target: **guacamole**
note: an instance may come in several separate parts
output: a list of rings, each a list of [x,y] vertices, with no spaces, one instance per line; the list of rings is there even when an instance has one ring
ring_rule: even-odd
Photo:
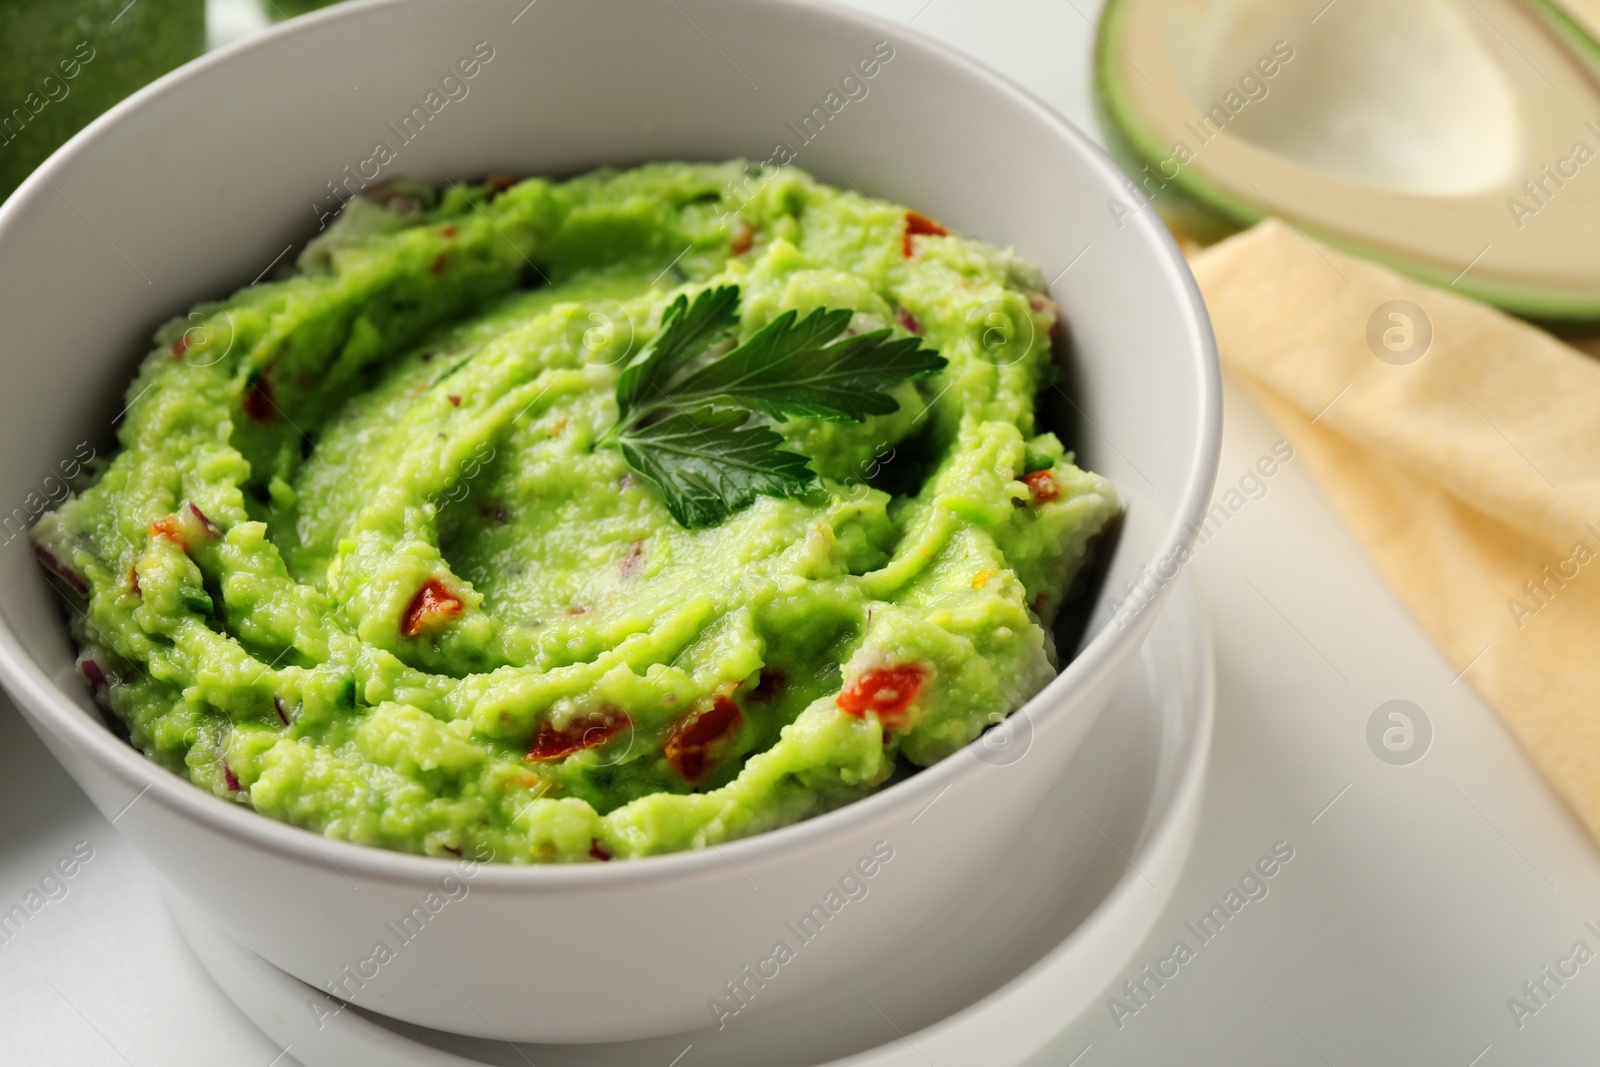
[[[698,848],[782,826],[846,803],[962,747],[1036,693],[1057,671],[1049,625],[1117,506],[1114,490],[1036,426],[1036,395],[1051,382],[1056,313],[1031,265],[902,207],[822,184],[799,171],[734,164],[659,164],[556,181],[383,185],[355,198],[287,273],[167,324],[130,387],[116,453],[33,531],[37,555],[68,599],[84,677],[139,749],[205,790],[330,837],[411,852],[529,862],[608,860]],[[894,410],[856,422],[758,416],[816,476],[810,492],[759,496],[713,525],[684,526],[605,434],[618,418],[618,379],[654,338],[674,301],[721,286],[740,293],[730,346],[790,311],[849,310],[851,335],[887,329],[939,352],[942,370],[893,386]]]

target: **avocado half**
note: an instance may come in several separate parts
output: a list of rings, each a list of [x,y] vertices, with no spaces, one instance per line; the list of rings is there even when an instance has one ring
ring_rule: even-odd
[[[1106,0],[1095,55],[1096,101],[1108,141],[1131,175],[1127,202],[1106,205],[1115,220],[1152,203],[1173,226],[1201,240],[1214,240],[1272,214],[1288,219],[1303,233],[1436,285],[1452,288],[1517,314],[1554,323],[1600,321],[1600,0],[1406,0]]]

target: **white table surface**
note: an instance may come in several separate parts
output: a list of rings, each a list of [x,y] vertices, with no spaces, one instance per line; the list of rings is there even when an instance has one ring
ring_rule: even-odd
[[[1276,841],[1295,849],[1265,898],[1247,906],[1120,1027],[1104,1003],[1062,1023],[1062,1035],[1033,1062],[1061,1067],[1110,1064],[1441,1065],[1461,1067],[1594,1062],[1600,1035],[1600,955],[1517,1025],[1507,1001],[1581,941],[1600,954],[1600,883],[1600,855],[1487,708],[1406,614],[1297,460],[1289,463],[1201,549],[1193,566],[1215,633],[1219,673],[1217,730],[1201,828],[1190,864],[1150,938],[1133,952],[1123,980],[1167,955],[1176,939],[1198,944],[1185,925],[1212,907]],[[0,1064],[269,1067],[293,1062],[248,1023],[201,972],[167,917],[155,873],[96,812],[7,703],[0,697],[0,911],[17,902],[75,847],[94,854],[14,938],[0,945]],[[863,0],[858,5],[914,24],[1009,73],[1086,128],[1092,128],[1087,71],[1094,0]],[[1434,728],[1431,746],[1420,762],[1396,767],[1377,759],[1366,740],[1367,719],[1380,704],[1398,697],[1422,707]],[[1234,484],[1278,437],[1269,420],[1229,383],[1220,489]],[[235,13],[232,33],[248,32],[253,20]]]

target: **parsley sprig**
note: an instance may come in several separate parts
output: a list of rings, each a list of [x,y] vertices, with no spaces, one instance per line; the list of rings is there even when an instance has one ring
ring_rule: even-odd
[[[782,449],[783,437],[751,414],[781,421],[794,416],[855,423],[897,410],[899,403],[888,391],[901,383],[941,371],[947,361],[912,337],[894,339],[890,328],[842,338],[854,314],[848,309],[817,309],[801,320],[795,311],[785,312],[732,349],[714,356],[738,323],[739,287],[727,286],[701,291],[692,302],[682,294],[667,308],[656,336],[623,370],[616,388],[618,419],[596,443],[619,448],[629,465],[656,487],[673,517],[684,527],[710,526],[752,503],[757,495],[796,497],[820,488],[805,457]]]

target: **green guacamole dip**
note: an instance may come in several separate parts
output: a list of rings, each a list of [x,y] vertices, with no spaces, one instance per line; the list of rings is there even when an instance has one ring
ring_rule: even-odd
[[[1049,624],[1117,505],[1113,488],[1036,427],[1035,395],[1051,381],[1055,309],[1032,266],[895,205],[824,185],[797,171],[730,165],[657,164],[574,179],[372,188],[302,253],[292,277],[254,285],[165,326],[131,387],[117,452],[88,485],[34,527],[38,556],[70,597],[83,675],[148,756],[214,793],[331,837],[417,853],[538,862],[623,858],[702,847],[792,823],[868,794],[894,775],[947,757],[1035,694],[1057,671]],[[736,284],[741,339],[788,310],[853,309],[852,329],[918,333],[949,362],[943,372],[895,387],[899,410],[855,423],[792,419],[771,425],[820,477],[823,489],[795,500],[764,496],[713,527],[684,529],[618,450],[595,445],[616,418],[616,378],[654,334],[673,298]]]

